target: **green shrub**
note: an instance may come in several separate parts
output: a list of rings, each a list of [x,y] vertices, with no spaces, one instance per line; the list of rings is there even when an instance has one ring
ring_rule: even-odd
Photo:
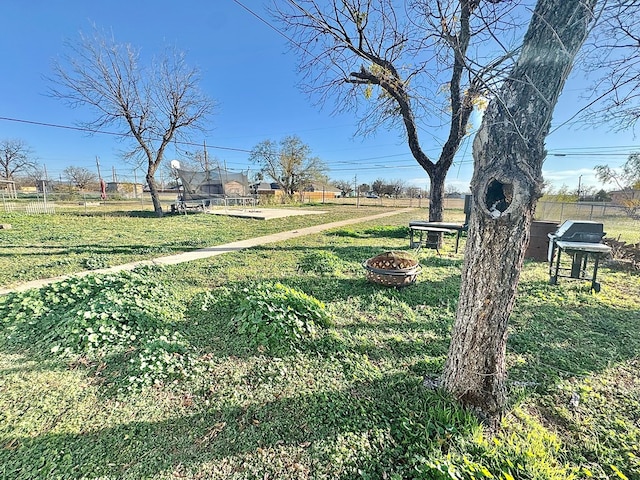
[[[332,235],[340,237],[361,238],[366,238],[368,237],[364,234],[353,229],[349,228],[345,228],[333,231]]]
[[[264,283],[251,288],[246,288],[241,291],[241,299],[235,310],[235,318],[239,333],[248,337],[249,341],[253,347],[263,347],[272,352],[281,352],[300,349],[306,341],[313,339],[317,336],[317,327],[328,327],[331,321],[323,303],[313,297],[293,288],[277,283]]]

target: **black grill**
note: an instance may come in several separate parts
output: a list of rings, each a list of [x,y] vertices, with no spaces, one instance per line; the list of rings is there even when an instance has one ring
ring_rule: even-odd
[[[603,244],[602,240],[605,235],[603,224],[598,222],[586,221],[567,220],[554,232],[549,234],[549,248],[548,252],[550,284],[556,284],[559,277],[564,277],[578,279],[588,279],[587,269],[588,259],[593,258],[593,271],[591,275],[591,289],[596,292],[600,292],[600,285],[596,280],[599,259],[610,253],[611,248]],[[570,267],[564,267],[561,263],[561,256],[564,251],[570,256]],[[569,271],[568,275],[560,274]]]
[[[605,234],[602,223],[587,221],[583,221],[567,220],[553,233],[548,236],[552,239],[564,241],[575,242],[600,243]]]

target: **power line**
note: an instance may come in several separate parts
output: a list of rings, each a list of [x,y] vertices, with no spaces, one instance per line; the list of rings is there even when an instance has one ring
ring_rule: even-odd
[[[33,125],[42,126],[65,129],[85,132],[90,133],[96,133],[109,135],[116,136],[122,136],[122,133],[102,131],[88,128],[57,124],[37,121],[33,121],[24,119],[20,119],[8,117],[0,117],[0,120],[8,121]]]
[[[84,132],[86,133],[125,137],[130,137],[131,133],[125,133],[113,132],[82,127],[65,125],[45,122],[14,118],[0,116],[0,120],[46,127],[65,129]],[[214,145],[209,145],[210,148],[223,150],[236,151],[250,153],[250,150],[233,147],[218,146]],[[176,144],[192,146],[201,146],[200,143],[174,140],[172,143]]]
[[[406,169],[420,167],[417,163],[406,164],[406,159],[388,160],[387,165],[373,164],[366,164],[367,161],[383,160],[395,157],[407,157],[406,153],[361,158],[352,160],[338,160],[330,163],[330,165],[340,165],[346,168],[334,168],[330,166],[330,170],[335,172],[361,170],[371,171],[378,170],[386,170],[392,168]],[[563,157],[598,157],[629,156],[632,150],[638,150],[639,146],[627,145],[613,146],[565,147],[567,148],[549,150],[548,156]],[[0,120],[39,126],[77,131],[88,133],[123,137],[130,137],[131,133],[122,133],[54,123],[0,116]],[[250,149],[207,144],[209,148],[220,150],[250,153]],[[467,157],[467,149],[461,159],[455,162],[460,167],[464,164],[472,163],[473,159]],[[200,143],[176,140],[172,143],[179,145],[194,146],[201,147]],[[231,163],[247,166],[244,162],[236,161]],[[630,149],[625,152],[619,151],[622,149]],[[347,167],[353,164],[353,168]]]
[[[0,116],[0,120],[39,126],[77,131],[88,133],[122,137],[131,137],[131,133],[123,133],[94,129],[85,127],[66,125],[48,122],[31,120]],[[407,156],[403,153],[401,154],[393,154],[382,156],[370,157],[349,161],[338,160],[334,163],[347,164],[360,164],[362,161],[387,159],[392,157]],[[207,143],[207,147],[215,149],[247,153],[251,153],[251,149],[214,145]],[[172,143],[180,145],[194,146],[201,147],[201,143],[174,140]]]
[[[237,0],[231,0],[235,3],[248,12],[253,16],[263,23],[290,42],[300,48],[306,51],[304,48],[276,27],[274,26],[254,11],[249,8],[239,1]]]

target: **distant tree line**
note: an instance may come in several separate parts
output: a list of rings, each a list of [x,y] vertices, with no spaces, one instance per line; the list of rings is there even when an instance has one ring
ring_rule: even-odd
[[[390,197],[397,198],[403,196],[417,197],[420,195],[428,195],[427,191],[415,186],[408,186],[405,181],[400,179],[388,180],[379,178],[370,184],[366,183],[361,183],[356,186],[356,181],[340,180],[332,180],[332,185],[341,190],[343,196],[350,196],[355,193],[361,196],[367,196]]]

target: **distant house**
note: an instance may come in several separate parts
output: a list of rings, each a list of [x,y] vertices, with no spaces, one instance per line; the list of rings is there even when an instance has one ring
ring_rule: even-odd
[[[277,183],[273,182],[272,183],[266,182],[258,182],[251,185],[250,188],[251,193],[261,195],[281,195],[282,191],[280,187]]]
[[[106,185],[106,194],[117,194],[125,198],[137,198],[142,195],[143,189],[143,185],[138,183],[128,182],[108,182]]]
[[[640,202],[640,190],[634,189],[627,189],[623,190],[613,191],[609,193],[612,203],[618,205],[628,205],[629,202],[634,202],[632,203]]]
[[[338,198],[342,196],[342,190],[332,185],[316,183],[311,183],[308,187],[304,189],[304,195],[305,199],[314,200],[322,200],[326,198]]]
[[[306,201],[311,201],[322,200],[326,198],[336,198],[340,197],[342,193],[341,190],[333,186],[320,184],[310,184],[301,192],[297,192],[296,195],[300,195],[301,200]],[[280,196],[284,194],[284,192],[278,184],[274,182],[259,182],[251,185],[251,192],[260,195],[269,195]]]

